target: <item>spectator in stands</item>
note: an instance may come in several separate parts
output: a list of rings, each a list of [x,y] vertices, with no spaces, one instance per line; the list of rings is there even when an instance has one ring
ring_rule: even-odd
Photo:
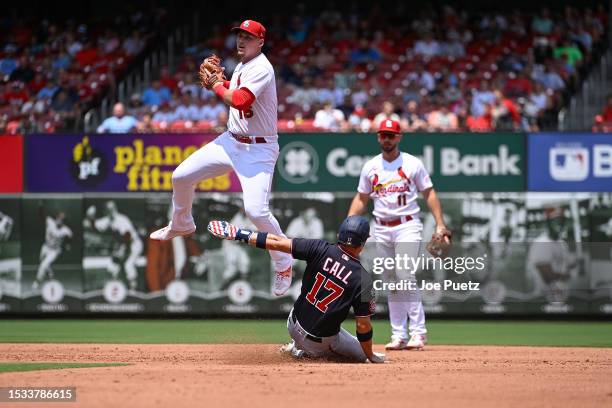
[[[422,95],[421,89],[422,90],[417,81],[409,81],[404,93],[403,98],[404,102],[409,103],[407,102],[413,101],[418,103],[421,99]]]
[[[540,82],[548,89],[555,91],[559,91],[565,88],[565,83],[559,74],[552,70],[548,64],[543,66],[543,71],[537,71],[534,73],[535,77],[534,79]]]
[[[200,85],[196,83],[192,75],[185,75],[184,80],[180,88],[182,93],[188,93],[194,97],[200,96],[200,93],[205,93],[204,91],[210,95],[212,92],[206,89],[201,87]]]
[[[518,106],[510,99],[504,96],[500,90],[495,90],[494,93],[495,99],[492,108],[492,114],[495,125],[495,130],[502,131],[516,131],[520,130],[521,118]]]
[[[170,102],[171,98],[171,92],[167,87],[163,87],[159,80],[155,80],[150,87],[146,88],[142,96],[142,100],[145,105],[152,106],[161,106],[162,104]]]
[[[449,110],[446,102],[442,100],[437,103],[438,108],[430,112],[427,117],[428,130],[435,132],[454,132],[459,130],[459,127],[457,115]]]
[[[604,122],[608,124],[612,124],[612,94],[609,94],[607,98],[607,104],[604,108],[602,114],[602,118]]]
[[[136,131],[139,133],[155,133],[156,131],[155,127],[152,120],[152,115],[149,113],[145,113],[142,117],[141,121],[137,123],[136,127]]]
[[[182,120],[186,121],[188,120],[197,121],[199,116],[198,114],[199,108],[194,102],[191,94],[187,93],[183,93],[181,97],[181,102],[175,109],[174,113],[176,120]]]
[[[60,70],[68,70],[70,67],[72,62],[72,58],[70,56],[67,52],[62,51],[53,61],[52,64],[53,69],[57,71]]]
[[[149,109],[148,107],[144,105],[139,94],[135,92],[130,98],[127,108],[127,115],[132,116],[136,118],[139,118],[143,116],[143,114],[147,113]]]
[[[553,28],[553,22],[550,17],[550,13],[549,9],[545,7],[541,11],[540,15],[534,17],[532,21],[531,27],[533,31],[537,34],[543,35],[547,35],[551,33]]]
[[[36,95],[37,99],[52,99],[55,94],[59,88],[56,82],[52,82],[50,81],[46,83],[46,84]]]
[[[372,124],[374,129],[380,128],[380,125],[383,120],[389,119],[400,122],[400,117],[395,111],[395,107],[392,102],[388,101],[384,101],[382,107],[382,111],[375,116]]]
[[[382,57],[379,51],[371,47],[368,38],[361,38],[359,41],[359,46],[350,53],[349,57],[349,61],[354,64],[359,64],[372,62],[376,62],[381,61]]]
[[[221,133],[225,132],[226,128],[227,128],[228,114],[226,110],[224,110],[219,112],[217,118],[215,118],[213,131],[217,133]]]
[[[426,70],[423,64],[417,64],[415,71],[409,73],[406,79],[410,81],[415,81],[420,87],[425,89],[430,92],[435,89],[436,83],[434,76],[430,72]]]
[[[536,83],[533,92],[530,93],[525,103],[524,114],[529,118],[538,119],[544,114],[546,110],[550,108],[550,100],[548,94],[544,88],[541,83]]]
[[[315,127],[325,130],[336,132],[343,130],[346,127],[344,123],[345,119],[344,114],[339,110],[333,108],[332,102],[326,102],[323,108],[317,111],[315,115],[314,124]]]
[[[592,132],[612,132],[612,94],[609,94],[607,98],[607,104],[604,108],[601,114],[595,116],[594,124],[592,128]]]
[[[125,39],[122,46],[123,51],[129,56],[134,56],[139,54],[144,50],[145,43],[142,39],[138,30],[133,30],[131,36]]]
[[[353,106],[359,106],[357,105],[365,106],[368,101],[369,97],[366,86],[364,84],[358,83],[355,87],[352,93],[351,98],[351,102]]]
[[[422,116],[418,112],[418,105],[416,101],[411,100],[406,104],[406,108],[401,116],[400,121],[401,128],[405,131],[416,131],[423,130],[427,129],[427,123]]]
[[[446,42],[440,43],[439,48],[439,55],[443,55],[449,57],[459,58],[465,56],[465,47],[463,43],[459,39],[458,35],[454,34],[450,31],[447,31],[447,38]]]
[[[178,87],[178,82],[176,78],[172,75],[170,73],[168,66],[162,66],[160,70],[159,80],[161,84],[161,86],[167,88],[170,92],[174,92]]]
[[[483,115],[477,117],[473,115],[469,115],[466,120],[466,126],[469,131],[474,132],[489,132],[493,130],[493,125],[492,106],[487,104],[485,111]]]
[[[308,34],[308,28],[305,22],[300,16],[294,15],[292,21],[291,27],[287,36],[289,40],[295,44],[299,44],[304,42]]]
[[[35,73],[31,66],[27,56],[24,54],[19,58],[19,62],[18,66],[14,69],[10,75],[9,80],[12,81],[19,81],[25,84],[34,79]]]
[[[83,46],[83,44],[77,39],[75,37],[73,33],[69,32],[66,37],[66,50],[71,57],[75,57],[78,52],[82,50]]]
[[[2,97],[3,102],[9,104],[9,105],[20,106],[28,101],[29,97],[28,92],[24,88],[23,84],[17,81],[13,81],[15,82],[11,82],[9,90],[4,93]]]
[[[0,60],[0,72],[6,76],[10,76],[14,70],[18,67],[18,61],[14,58],[12,54],[9,53],[8,55],[1,59]]]
[[[97,133],[127,133],[133,131],[138,126],[138,121],[133,116],[125,115],[125,108],[123,104],[119,102],[113,106],[113,115],[103,121],[101,125],[97,129]]]
[[[228,109],[225,104],[223,104],[218,98],[214,97],[208,99],[208,103],[209,107],[208,112],[209,117],[205,119],[213,121],[219,121],[219,118],[226,118],[228,114]]]
[[[33,80],[28,83],[28,87],[31,93],[31,94],[36,95],[47,83],[47,81],[41,72],[36,72],[36,73]]]
[[[169,102],[163,102],[153,116],[153,121],[157,123],[163,123],[167,125],[173,122],[176,118],[175,114]]]
[[[371,122],[367,116],[365,109],[361,106],[356,106],[354,111],[350,113],[348,121],[348,126],[351,130],[362,133],[368,133],[372,127]]]
[[[521,71],[518,75],[512,72],[509,74],[509,78],[506,82],[504,90],[506,95],[513,97],[527,96],[531,93],[533,89],[533,85],[531,80],[528,75],[525,71]]]
[[[53,98],[50,105],[50,110],[52,114],[57,116],[64,129],[69,129],[73,128],[76,122],[76,118],[81,113],[77,111],[77,100],[70,94],[69,90],[60,89]]]
[[[425,58],[431,58],[440,55],[441,51],[440,44],[434,38],[432,34],[429,32],[423,36],[423,38],[416,42],[413,50],[413,54],[421,56]]]
[[[98,57],[98,50],[91,41],[87,41],[82,48],[82,49],[75,54],[75,58],[79,65],[82,67],[90,66],[95,62]]]
[[[579,47],[568,38],[567,37],[563,39],[562,44],[558,47],[554,49],[553,54],[554,58],[564,58],[567,63],[570,67],[574,67],[576,65],[580,65],[583,58],[582,52],[580,51]]]
[[[495,99],[495,95],[490,88],[489,81],[482,80],[480,84],[480,89],[472,91],[472,95],[471,114],[475,117],[479,117],[485,114],[486,106],[494,103]]]

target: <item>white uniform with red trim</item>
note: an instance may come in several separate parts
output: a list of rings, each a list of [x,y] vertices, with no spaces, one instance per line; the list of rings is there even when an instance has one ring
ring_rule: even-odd
[[[230,83],[230,90],[244,88],[249,90],[256,98],[250,109],[245,112],[232,107],[229,109],[228,130],[232,133],[243,136],[264,136],[268,139],[277,140],[277,99],[274,70],[271,64],[263,53],[245,63],[239,63],[234,70]]]
[[[261,54],[246,63],[239,63],[232,74],[230,89],[247,88],[255,97],[255,101],[246,112],[230,107],[227,131],[194,153],[178,166],[173,174],[173,213],[170,225],[172,229],[180,231],[194,230],[195,226],[191,211],[195,185],[202,180],[219,176],[235,170],[241,184],[246,214],[258,230],[285,237],[278,222],[271,212],[268,204],[269,200],[274,169],[279,152],[277,129],[277,100],[274,70],[265,55]],[[284,271],[292,265],[293,260],[290,255],[276,251],[270,251],[275,271]],[[243,137],[249,137],[255,142],[255,136],[260,140],[264,138],[266,143],[243,143],[235,139],[232,134]]]
[[[397,253],[406,253],[410,256],[420,256],[420,245],[423,227],[419,217],[420,209],[416,201],[419,193],[433,186],[429,175],[422,162],[416,157],[400,151],[399,157],[388,163],[380,154],[363,165],[357,192],[369,195],[374,202],[373,214],[376,219],[373,235],[377,250],[377,256],[395,258]],[[388,303],[393,339],[407,339],[409,330],[410,336],[426,334],[424,311],[418,290],[413,292],[407,291],[388,292]],[[386,282],[397,279],[416,279],[413,274],[392,270],[383,275]],[[386,223],[390,223],[398,225],[382,225]],[[408,317],[410,323],[408,328]]]

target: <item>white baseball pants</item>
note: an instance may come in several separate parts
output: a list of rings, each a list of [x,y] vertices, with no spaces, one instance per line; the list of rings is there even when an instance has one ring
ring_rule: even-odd
[[[173,211],[170,225],[172,229],[183,231],[195,229],[195,223],[191,212],[195,191],[195,185],[202,180],[220,176],[233,170],[237,174],[243,190],[243,199],[246,215],[260,231],[266,232],[285,237],[278,222],[271,212],[269,206],[269,200],[274,169],[279,152],[279,146],[277,142],[254,144],[241,143],[232,137],[229,132],[225,132],[192,154],[176,168],[172,175],[173,189]],[[269,251],[276,271],[284,271],[292,265],[293,260],[290,255],[277,251]]]
[[[419,290],[412,291],[404,290],[387,292],[392,336],[392,340],[399,339],[406,340],[409,336],[427,334],[425,323],[425,316]],[[423,227],[421,221],[417,218],[394,227],[375,225],[373,236],[376,242],[377,256],[395,258],[396,254],[407,254],[412,258],[420,255]],[[416,276],[403,270],[386,270],[383,276],[385,282],[407,279],[416,281]]]

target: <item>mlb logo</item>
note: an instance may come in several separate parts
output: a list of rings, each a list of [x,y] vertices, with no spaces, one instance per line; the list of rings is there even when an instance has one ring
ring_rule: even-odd
[[[555,147],[550,149],[549,154],[549,168],[551,179],[558,181],[582,181],[587,179],[589,174],[589,152],[587,148],[577,147]]]

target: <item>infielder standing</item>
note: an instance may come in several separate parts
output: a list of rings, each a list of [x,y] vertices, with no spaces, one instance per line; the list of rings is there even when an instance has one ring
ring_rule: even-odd
[[[191,211],[195,185],[202,180],[219,176],[233,170],[238,175],[242,188],[246,215],[260,230],[284,237],[278,222],[270,211],[269,200],[274,169],[279,152],[277,129],[277,99],[274,69],[262,51],[266,31],[263,25],[253,20],[247,20],[231,30],[237,31],[237,52],[240,62],[236,67],[230,81],[225,80],[217,56],[210,57],[200,66],[200,75],[203,85],[211,90],[229,106],[228,130],[190,156],[176,168],[173,174],[173,215],[169,225],[151,234],[151,239],[168,240],[178,236],[192,234],[196,228]],[[273,292],[277,295],[283,295],[291,285],[293,258],[288,254],[272,250],[270,253],[276,273]],[[213,72],[207,69],[212,66],[219,68]]]
[[[272,249],[292,254],[295,258],[305,260],[307,265],[302,282],[300,295],[294,304],[287,321],[287,326],[292,342],[280,349],[297,358],[304,356],[316,358],[340,356],[359,362],[383,363],[385,358],[384,354],[372,352],[372,340],[373,332],[370,317],[376,310],[371,277],[360,264],[358,257],[369,235],[369,225],[367,220],[360,216],[352,216],[344,220],[339,229],[337,244],[331,244],[323,240],[296,238],[291,239],[262,232],[239,229],[234,225],[224,221],[211,221],[207,229],[215,236],[223,239],[234,240],[262,249]],[[357,338],[340,326],[352,307],[355,313]]]
[[[62,244],[66,238],[72,238],[73,234],[71,229],[64,224],[65,217],[65,213],[60,212],[53,218],[47,215],[45,218],[46,226],[45,237],[45,241],[41,247],[40,256],[40,264],[38,268],[36,278],[32,285],[32,289],[37,289],[46,276],[53,277],[53,271],[50,266],[62,252]]]
[[[414,257],[418,255],[423,227],[418,215],[420,210],[416,201],[418,191],[422,194],[436,222],[436,233],[450,234],[444,224],[441,207],[429,175],[421,161],[414,156],[400,151],[398,146],[402,136],[399,122],[392,120],[383,120],[378,131],[378,142],[383,152],[364,164],[361,174],[358,189],[349,209],[349,215],[361,214],[365,211],[368,200],[372,198],[374,202],[374,215],[376,222],[373,234],[379,256],[387,258],[395,258],[396,253],[407,253]],[[398,350],[405,349],[422,349],[427,342],[424,310],[418,291],[389,291],[388,302],[392,333],[391,342],[386,345],[386,349]],[[398,271],[387,271],[387,279],[394,279],[402,273]],[[415,270],[407,278],[414,279]],[[410,321],[409,329],[410,337],[408,341],[408,317]]]

